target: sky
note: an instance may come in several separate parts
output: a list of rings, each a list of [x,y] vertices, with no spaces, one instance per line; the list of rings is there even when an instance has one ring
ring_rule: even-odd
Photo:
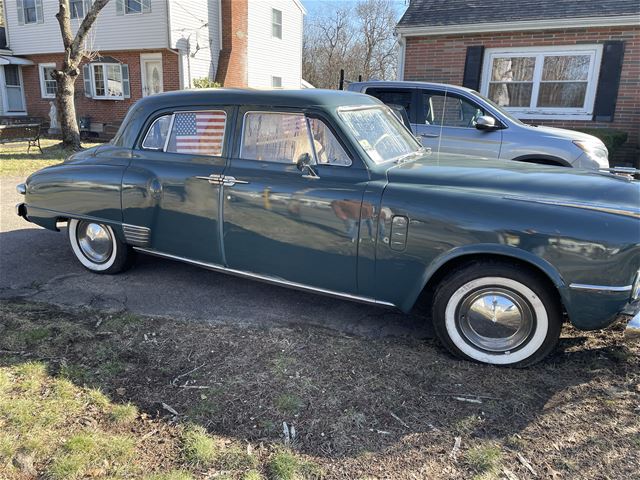
[[[308,13],[306,18],[310,20],[316,17],[333,11],[338,7],[348,5],[350,4],[355,5],[358,0],[301,0]],[[396,9],[398,18],[399,19],[406,9],[408,2],[405,0],[391,0]]]

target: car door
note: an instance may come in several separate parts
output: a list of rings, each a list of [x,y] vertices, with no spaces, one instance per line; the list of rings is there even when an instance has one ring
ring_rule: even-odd
[[[220,232],[219,213],[222,177],[226,164],[225,154],[227,150],[227,126],[234,113],[234,108],[213,107],[167,112],[163,112],[148,122],[148,128],[132,153],[132,160],[123,177],[122,205],[125,234],[129,243],[139,247],[207,263],[222,264],[223,260]]]
[[[235,179],[236,183],[224,187],[224,250],[227,264],[230,268],[326,290],[349,293],[356,292],[357,257],[362,199],[369,178],[367,169],[356,156],[351,155],[339,135],[323,116],[306,116],[300,111],[273,111],[245,108],[240,110],[238,123],[242,122],[242,133],[236,154],[230,161],[225,177]],[[311,164],[309,168],[299,169],[295,162],[306,158]],[[365,218],[364,223],[372,228],[372,219]]]
[[[475,119],[486,113],[481,106],[461,95],[446,90],[426,89],[419,89],[417,115],[416,134],[425,146],[431,147],[434,152],[461,154],[494,159],[499,158],[502,139],[502,129],[480,130],[476,128]]]

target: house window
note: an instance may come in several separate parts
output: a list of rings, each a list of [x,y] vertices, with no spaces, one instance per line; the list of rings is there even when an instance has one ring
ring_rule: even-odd
[[[57,88],[57,84],[56,80],[52,78],[51,74],[55,69],[56,65],[52,63],[48,64],[40,64],[39,67],[40,80],[41,94],[42,98],[55,98]]]
[[[123,86],[121,65],[117,64],[92,64],[93,74],[94,98],[109,98],[118,99],[123,98]]]
[[[276,9],[272,9],[272,37],[282,39],[282,11]]]
[[[85,14],[84,9],[84,0],[70,0],[69,4],[70,8],[70,18],[75,19],[79,19],[83,18]]]
[[[38,23],[38,17],[36,5],[36,0],[17,0],[22,3],[23,12],[24,18],[24,24]]]
[[[142,11],[142,1],[140,0],[125,0],[125,14],[141,13]]]
[[[271,77],[272,83],[272,88],[282,88],[282,77],[277,76],[273,76]]]
[[[498,104],[521,118],[538,119],[557,118],[589,119],[593,112],[602,49],[601,45],[578,45],[561,47],[490,49],[486,51],[483,73],[482,93]]]

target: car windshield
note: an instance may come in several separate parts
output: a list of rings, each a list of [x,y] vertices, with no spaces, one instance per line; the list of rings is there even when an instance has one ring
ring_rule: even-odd
[[[382,106],[371,107],[342,108],[338,110],[339,115],[371,160],[377,164],[404,159],[412,155],[423,151],[420,144],[395,116],[389,108]]]

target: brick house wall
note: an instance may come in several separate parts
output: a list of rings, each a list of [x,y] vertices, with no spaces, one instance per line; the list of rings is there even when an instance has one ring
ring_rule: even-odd
[[[163,81],[164,91],[176,90],[180,89],[179,80],[179,59],[176,54],[168,50],[145,50],[143,51],[100,51],[101,55],[110,56],[129,66],[130,97],[122,100],[97,100],[85,96],[82,67],[75,84],[75,101],[77,118],[87,116],[91,117],[93,123],[102,123],[106,125],[106,130],[112,133],[124,117],[130,106],[142,97],[142,87],[140,53],[162,53]],[[55,63],[59,69],[62,63],[62,54],[44,54],[42,55],[29,55],[24,57],[34,62],[34,66],[24,66],[22,70],[27,110],[31,116],[44,118],[47,122],[50,109],[50,102],[55,99],[42,98],[40,89],[39,64],[44,63]]]
[[[625,41],[624,59],[613,122],[553,120],[523,120],[529,123],[567,128],[596,127],[616,128],[628,132],[628,141],[615,156],[614,161],[621,161],[640,165],[640,26],[636,27],[605,27],[577,29],[564,29],[537,31],[505,32],[406,37],[406,49],[404,67],[404,80],[448,83],[462,85],[467,46],[483,45],[485,49],[511,47],[554,46],[601,43],[608,40]]]

